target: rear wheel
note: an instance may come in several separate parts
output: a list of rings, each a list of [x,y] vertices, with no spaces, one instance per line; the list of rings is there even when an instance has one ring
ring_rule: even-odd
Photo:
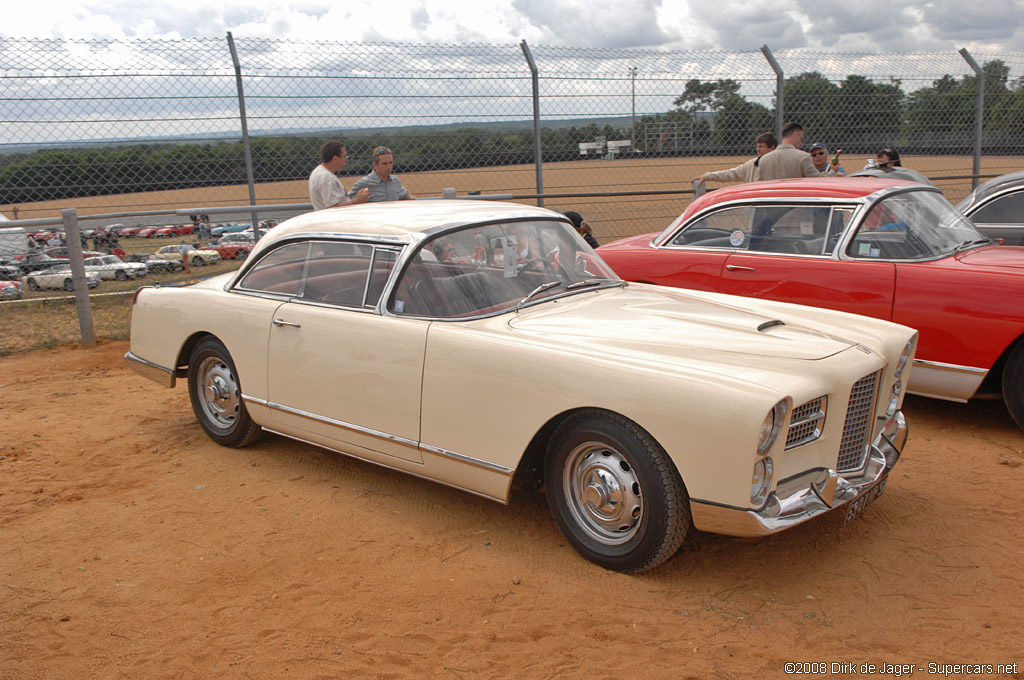
[[[190,356],[188,372],[189,393],[194,412],[203,429],[212,440],[224,446],[244,447],[260,439],[263,431],[250,417],[242,400],[237,372],[232,359],[223,344],[212,338],[207,338],[196,345]]]
[[[1024,342],[1020,342],[1012,352],[1004,368],[1002,378],[1002,387],[1005,403],[1010,414],[1019,427],[1024,428]]]
[[[32,291],[39,291],[40,287],[38,283],[35,279],[29,278],[27,281],[27,287]]]
[[[74,284],[72,279],[65,279],[63,285],[63,289],[66,291],[74,291]]]
[[[581,555],[605,568],[627,573],[634,573],[655,567],[672,557],[682,544],[692,524],[688,495],[682,480],[666,452],[646,431],[621,415],[597,410],[586,410],[574,415],[560,425],[553,436],[545,463],[545,486],[551,512],[563,535]]]

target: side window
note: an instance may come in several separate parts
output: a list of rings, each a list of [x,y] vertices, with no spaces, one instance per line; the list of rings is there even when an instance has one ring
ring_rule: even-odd
[[[296,295],[300,293],[309,247],[309,243],[294,243],[279,248],[266,255],[245,276],[238,285],[239,288],[289,295]]]
[[[313,242],[311,246],[310,260],[302,297],[306,299],[358,307],[362,306],[374,250],[373,245],[360,243],[322,242]]]
[[[829,255],[833,252],[851,220],[852,215],[854,211],[848,208],[836,208],[832,210],[831,218],[824,245],[824,254]]]
[[[721,210],[706,216],[695,222],[674,237],[668,245],[719,248],[746,248],[749,244],[754,211],[749,205]]]
[[[1024,191],[997,198],[984,206],[971,217],[972,222],[979,224],[1017,224],[1024,223]]]

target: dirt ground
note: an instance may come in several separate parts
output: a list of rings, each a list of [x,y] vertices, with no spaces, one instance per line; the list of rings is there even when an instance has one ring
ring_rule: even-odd
[[[604,570],[580,558],[559,536],[542,497],[517,490],[509,507],[272,435],[246,450],[225,449],[208,441],[192,415],[184,386],[168,391],[134,374],[123,363],[126,342],[105,342],[94,350],[66,347],[0,358],[0,678],[175,678],[783,678],[787,662],[803,662],[799,674],[820,677],[874,663],[879,677],[882,664],[913,664],[900,675],[955,677],[967,670],[951,664],[992,664],[990,675],[1024,678],[1024,526],[1019,513],[1024,490],[1024,439],[999,402],[955,404],[909,397],[910,443],[883,496],[850,526],[829,516],[759,542],[697,534],[666,566],[630,577]]]

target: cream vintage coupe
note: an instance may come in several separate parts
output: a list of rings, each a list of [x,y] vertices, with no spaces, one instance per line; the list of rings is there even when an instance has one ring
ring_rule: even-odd
[[[248,446],[267,430],[507,503],[513,483],[546,493],[555,522],[581,555],[609,569],[637,573],[670,559],[693,528],[735,536],[771,534],[837,508],[851,520],[881,493],[906,441],[906,424],[899,407],[917,339],[915,331],[886,321],[782,303],[622,282],[557,212],[509,203],[438,199],[353,206],[309,213],[288,220],[262,239],[240,270],[182,288],[142,287],[135,297],[128,363],[167,388],[186,377],[195,415],[210,438],[226,446]]]

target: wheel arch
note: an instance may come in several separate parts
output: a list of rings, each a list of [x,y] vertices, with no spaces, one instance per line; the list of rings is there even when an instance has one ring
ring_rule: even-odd
[[[549,419],[536,433],[528,445],[514,473],[514,481],[521,487],[532,492],[540,491],[544,486],[544,468],[550,442],[555,432],[562,423],[582,412],[601,414],[623,418],[635,425],[655,441],[658,439],[634,419],[622,413],[605,408],[590,406],[581,406],[561,412]],[[677,474],[683,475],[676,464]]]
[[[213,333],[208,331],[197,331],[191,335],[182,343],[175,361],[175,376],[181,378],[186,378],[188,374],[188,370],[189,358],[195,346],[205,339],[210,338],[214,339],[224,344],[222,340]]]
[[[997,395],[1002,395],[1003,381],[1003,373],[1010,356],[1020,347],[1024,347],[1024,333],[1022,333],[1009,344],[994,363],[977,391],[975,396],[980,396],[984,394]]]

